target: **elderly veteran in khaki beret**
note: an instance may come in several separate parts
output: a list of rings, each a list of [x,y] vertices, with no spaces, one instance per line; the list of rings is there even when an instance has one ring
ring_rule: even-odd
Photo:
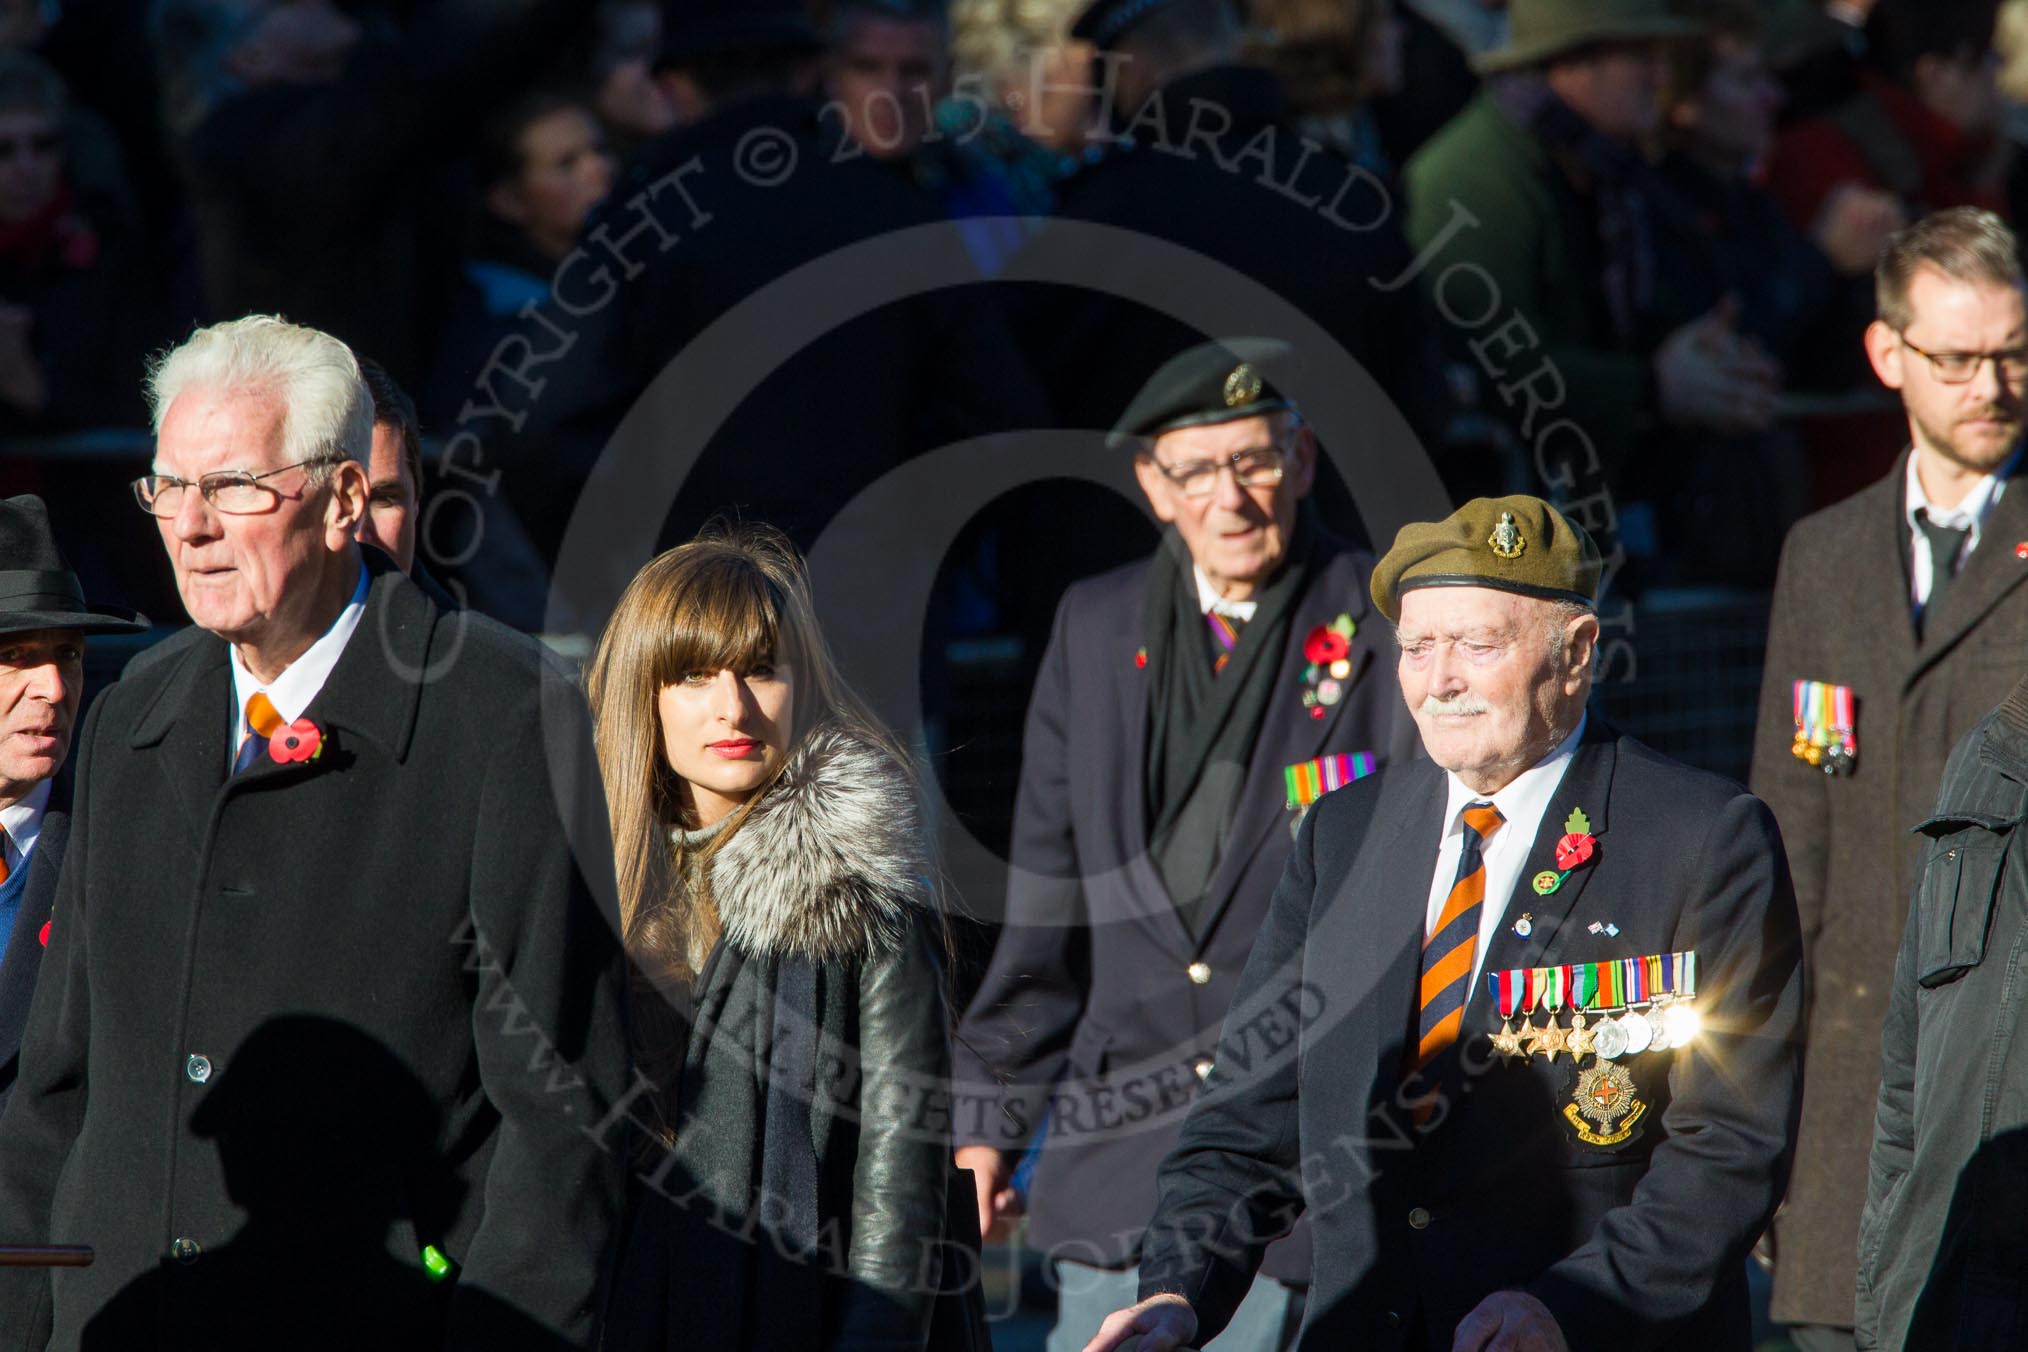
[[[1800,1085],[1801,964],[1793,894],[1777,831],[1767,807],[1732,783],[1670,761],[1586,714],[1597,645],[1598,552],[1583,530],[1540,499],[1475,500],[1443,522],[1408,525],[1373,573],[1373,600],[1397,626],[1399,687],[1420,728],[1427,761],[1401,762],[1320,801],[1304,824],[1229,1014],[1210,1081],[1160,1173],[1158,1206],[1143,1253],[1139,1304],[1111,1315],[1087,1352],[1127,1345],[1163,1352],[1214,1337],[1245,1288],[1265,1235],[1300,1212],[1314,1230],[1312,1282],[1295,1346],[1452,1352],[1579,1352],[1610,1347],[1662,1352],[1746,1352],[1750,1342],[1744,1260],[1784,1191]],[[1293,1011],[1294,1030],[1264,1036],[1277,1011]]]

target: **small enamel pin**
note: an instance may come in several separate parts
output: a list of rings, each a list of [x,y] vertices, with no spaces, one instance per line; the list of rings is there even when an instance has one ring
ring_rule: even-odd
[[[1533,929],[1531,913],[1524,913],[1513,925],[1513,931],[1517,936],[1525,939],[1531,935]]]

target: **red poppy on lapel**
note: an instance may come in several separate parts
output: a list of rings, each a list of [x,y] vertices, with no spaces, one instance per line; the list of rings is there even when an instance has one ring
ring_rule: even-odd
[[[46,920],[40,929],[39,934],[41,946],[47,948],[54,919]]]
[[[1597,843],[1589,831],[1590,824],[1582,810],[1575,808],[1565,823],[1567,833],[1559,839],[1555,847],[1555,861],[1558,868],[1566,872],[1591,859]]]
[[[1349,637],[1328,626],[1319,625],[1310,632],[1304,643],[1304,654],[1306,661],[1315,664],[1326,664],[1344,659],[1350,654]]]
[[[272,759],[283,764],[305,762],[320,757],[323,747],[322,731],[307,718],[299,718],[292,723],[276,730],[270,739],[269,749]]]

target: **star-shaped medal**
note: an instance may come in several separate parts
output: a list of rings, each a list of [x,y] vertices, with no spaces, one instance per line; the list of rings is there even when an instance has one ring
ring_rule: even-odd
[[[1540,1029],[1533,1030],[1532,1041],[1528,1048],[1529,1055],[1542,1054],[1553,1063],[1557,1054],[1568,1050],[1568,1032],[1556,1021],[1556,1016],[1552,1014],[1546,1026]]]
[[[1490,1041],[1493,1049],[1496,1054],[1507,1060],[1522,1059],[1526,1054],[1523,1050],[1521,1044],[1524,1034],[1515,1030],[1511,1018],[1504,1022],[1501,1031],[1491,1035]]]
[[[1573,1025],[1568,1032],[1565,1045],[1574,1062],[1579,1061],[1585,1056],[1593,1054],[1594,1048],[1593,1044],[1594,1032],[1587,1028],[1584,1016],[1580,1013],[1573,1016]]]

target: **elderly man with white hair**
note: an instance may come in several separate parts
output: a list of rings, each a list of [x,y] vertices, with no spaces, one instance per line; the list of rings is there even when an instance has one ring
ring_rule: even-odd
[[[1668,760],[1586,714],[1597,655],[1601,556],[1583,529],[1537,498],[1474,499],[1445,521],[1408,524],[1372,573],[1373,601],[1396,626],[1399,684],[1429,759],[1398,763],[1321,800],[1306,820],[1229,1012],[1211,1080],[1165,1164],[1140,1271],[1140,1303],[1111,1315],[1086,1352],[1202,1346],[1232,1315],[1269,1234],[1299,1211],[1313,1224],[1312,1280],[1295,1348],[1401,1352],[1568,1352],[1621,1346],[1653,1352],[1744,1352],[1751,1345],[1745,1257],[1783,1195],[1799,1098],[1803,979],[1794,895],[1772,814],[1739,786]]]
[[[351,351],[327,334],[260,316],[204,329],[160,361],[151,378],[157,453],[133,494],[157,524],[193,625],[97,701],[80,737],[77,817],[13,1095],[0,1119],[0,1243],[90,1244],[97,1261],[83,1269],[4,1274],[0,1321],[11,1346],[140,1348],[585,1347],[593,1344],[622,1165],[586,1131],[625,1089],[622,972],[610,916],[611,867],[583,703],[530,642],[475,616],[444,613],[388,560],[354,541],[367,501],[373,406]]]

